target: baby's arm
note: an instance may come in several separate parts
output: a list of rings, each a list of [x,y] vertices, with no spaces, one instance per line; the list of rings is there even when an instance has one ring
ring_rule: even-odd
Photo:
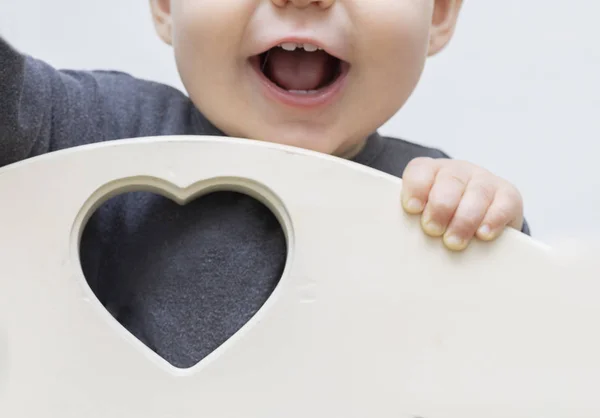
[[[46,63],[21,53],[0,37],[0,167],[31,157],[57,150],[114,138],[118,132],[112,132],[106,127],[119,126],[112,120],[116,109],[107,112],[111,107],[107,101],[117,101],[109,95],[103,95],[98,76],[92,73],[68,71],[59,71]]]
[[[26,68],[25,57],[12,48],[0,36],[0,167],[26,158],[33,154],[43,152],[43,144],[50,135],[50,126],[51,104],[48,98],[47,86],[41,74],[36,75],[31,70]]]
[[[167,134],[173,135],[190,133],[183,128],[191,126],[192,113],[189,100],[180,92],[170,87],[132,77],[126,74],[112,71],[60,71],[41,61],[20,53],[0,37],[0,167],[31,157],[57,150],[75,146],[110,140]]]
[[[84,116],[82,110],[90,98],[84,99],[85,90],[76,80],[44,63],[20,53],[0,37],[0,167],[57,149],[72,146],[86,141],[84,123],[74,123]]]

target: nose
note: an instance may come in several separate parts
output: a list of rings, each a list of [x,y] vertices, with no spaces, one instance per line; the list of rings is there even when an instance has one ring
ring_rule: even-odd
[[[312,5],[314,5],[324,9],[330,8],[334,4],[336,0],[271,0],[273,4],[279,7],[284,7],[290,4],[296,7],[301,9],[306,8]]]

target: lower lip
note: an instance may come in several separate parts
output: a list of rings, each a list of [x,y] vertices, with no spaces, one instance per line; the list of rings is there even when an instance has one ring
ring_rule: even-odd
[[[340,74],[334,82],[326,87],[318,90],[313,93],[294,93],[281,88],[268,79],[261,70],[259,57],[251,57],[250,62],[267,96],[285,105],[298,108],[310,109],[329,105],[334,102],[345,86],[350,65],[342,61]]]

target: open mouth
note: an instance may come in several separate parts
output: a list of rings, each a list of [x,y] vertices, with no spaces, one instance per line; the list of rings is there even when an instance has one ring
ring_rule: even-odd
[[[251,63],[261,76],[263,80],[280,93],[297,96],[322,96],[333,91],[340,83],[349,69],[349,64],[344,61],[333,56],[324,50],[312,44],[283,43],[259,55],[250,58]]]

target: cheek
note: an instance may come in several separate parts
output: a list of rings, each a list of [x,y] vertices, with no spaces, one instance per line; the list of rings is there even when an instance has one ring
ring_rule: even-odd
[[[395,94],[398,98],[402,97],[406,98],[414,88],[422,72],[427,55],[432,12],[432,2],[428,0],[385,0],[362,2],[360,6],[357,1],[355,17],[359,21],[356,26],[361,32],[357,38],[361,45],[356,45],[356,49],[361,51],[364,56],[362,60],[365,70],[377,75],[371,78],[383,88],[396,90]]]
[[[252,15],[258,0],[177,0],[172,2],[173,34],[173,47],[178,68],[183,84],[193,100],[199,103],[199,98],[218,94],[223,87],[231,84],[231,74],[240,56],[240,45],[243,41],[245,28]]]
[[[244,31],[256,5],[257,0],[181,0],[173,2],[172,11],[174,33],[173,34],[173,43],[180,60],[182,59],[201,62],[206,65],[217,64],[223,57],[235,58],[239,53],[239,46],[243,39]]]

